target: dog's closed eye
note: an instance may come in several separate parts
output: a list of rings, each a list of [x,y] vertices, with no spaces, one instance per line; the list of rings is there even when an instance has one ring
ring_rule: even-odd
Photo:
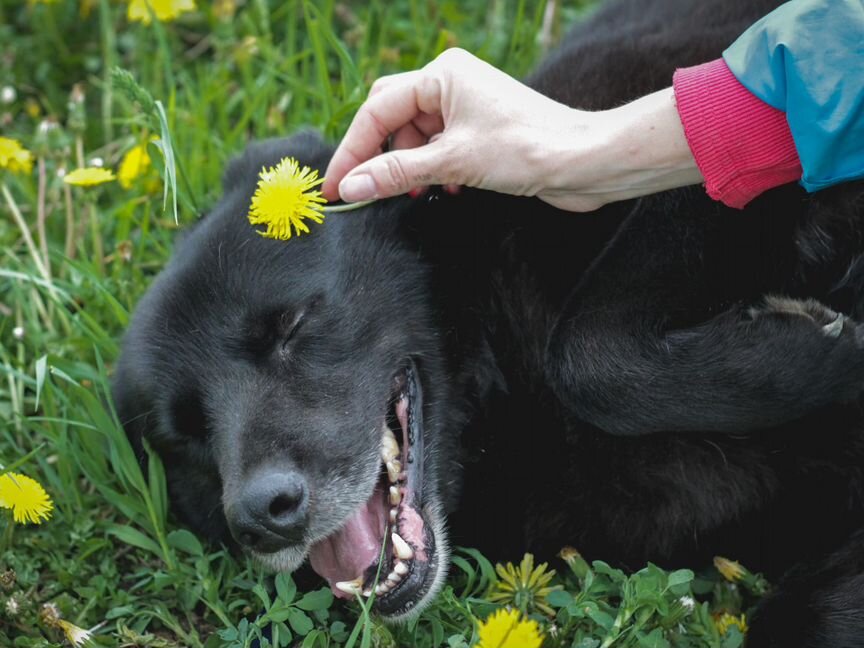
[[[304,322],[307,311],[305,307],[292,312],[283,312],[279,319],[278,336],[281,341],[281,352],[284,355],[290,351],[290,345],[292,341],[296,336]]]

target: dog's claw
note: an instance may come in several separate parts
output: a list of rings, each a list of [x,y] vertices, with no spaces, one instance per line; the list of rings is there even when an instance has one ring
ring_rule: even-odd
[[[822,332],[827,336],[833,338],[839,337],[843,330],[844,323],[847,318],[842,314],[838,314],[834,320],[828,324],[822,327]]]

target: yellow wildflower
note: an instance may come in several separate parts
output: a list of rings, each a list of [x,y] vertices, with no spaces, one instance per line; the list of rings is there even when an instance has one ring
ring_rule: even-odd
[[[479,623],[478,633],[479,641],[475,648],[539,648],[543,640],[543,635],[536,621],[526,619],[522,620],[518,611],[513,609],[501,609],[489,616],[486,621]]]
[[[79,15],[83,18],[87,18],[98,4],[98,0],[80,0],[79,7]]]
[[[4,137],[0,137],[0,168],[8,168],[11,172],[22,173],[30,173],[33,165],[33,156],[31,152],[23,148],[20,142],[14,139]]]
[[[233,18],[236,12],[237,4],[236,0],[214,0],[213,5],[213,12],[220,20],[229,21]]]
[[[14,521],[18,523],[30,522],[36,524],[48,519],[53,508],[53,503],[41,485],[32,478],[16,473],[6,473],[0,477],[0,507],[12,509]]]
[[[98,167],[87,167],[77,169],[65,175],[63,181],[68,184],[77,186],[86,187],[102,184],[116,179],[114,173],[110,170]]]
[[[534,558],[532,554],[526,553],[518,568],[511,563],[505,565],[497,564],[495,568],[500,580],[493,584],[488,597],[490,601],[513,606],[526,613],[538,610],[551,617],[555,615],[555,611],[546,603],[546,597],[553,591],[561,589],[560,585],[552,586],[548,585],[556,573],[554,569],[547,571],[547,562],[534,568]]]
[[[70,644],[77,648],[84,646],[90,642],[92,638],[92,633],[73,624],[67,621],[61,619],[57,621],[57,625],[63,632]]]
[[[28,98],[25,102],[25,111],[30,117],[34,119],[38,117],[41,113],[41,108],[38,102],[31,98]]]
[[[714,619],[715,626],[720,634],[723,635],[727,634],[729,628],[733,626],[737,627],[742,634],[746,634],[748,629],[746,621],[746,615],[742,614],[737,617],[727,612],[725,612]]]
[[[126,153],[121,161],[118,172],[118,180],[120,185],[125,189],[131,188],[133,181],[144,174],[149,168],[152,162],[147,150],[147,142],[135,146],[128,151]]]
[[[730,560],[720,556],[715,556],[713,561],[715,566],[727,581],[734,582],[741,580],[745,573],[744,569],[738,562]]]
[[[195,10],[196,6],[194,0],[130,0],[128,7],[127,16],[128,20],[133,21],[139,21],[146,25],[151,24],[151,9],[159,21],[164,22],[172,21],[184,13]]]
[[[267,226],[266,231],[258,233],[268,238],[287,240],[291,238],[292,231],[298,235],[310,232],[308,225],[304,222],[307,218],[321,224],[324,217],[322,206],[326,201],[319,190],[311,190],[323,182],[324,178],[318,178],[318,171],[305,166],[301,168],[294,158],[283,158],[275,167],[263,168],[259,175],[259,181],[252,199],[248,217],[251,225],[263,224]]]

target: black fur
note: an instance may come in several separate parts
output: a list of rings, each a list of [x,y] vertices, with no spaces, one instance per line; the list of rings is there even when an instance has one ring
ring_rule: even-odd
[[[698,186],[619,204],[585,215],[561,212],[539,201],[472,191],[382,202],[357,213],[331,216],[309,236],[283,244],[258,237],[244,218],[259,168],[289,154],[322,170],[332,150],[306,133],[287,140],[256,143],[225,172],[225,198],[180,244],[170,265],[138,307],[118,368],[115,397],[131,437],[146,436],[165,458],[176,512],[208,537],[227,538],[223,509],[250,471],[275,463],[303,470],[317,496],[309,519],[329,528],[363,497],[361,467],[376,442],[367,435],[387,398],[389,376],[407,356],[417,362],[426,397],[427,488],[447,506],[454,541],[511,559],[527,548],[548,556],[569,543],[588,555],[636,568],[650,560],[671,566],[706,564],[715,553],[732,556],[780,583],[753,621],[748,647],[853,648],[864,643],[864,437],[858,398],[864,374],[861,325],[864,188],[860,182],[808,195],[794,185],[770,191],[739,212],[712,202]],[[532,86],[570,106],[608,108],[669,84],[674,68],[711,60],[750,24],[779,4],[773,0],[619,0],[606,5],[528,78]],[[300,330],[286,330],[286,315],[308,309]],[[850,316],[837,337],[824,333],[839,312]],[[335,474],[350,482],[337,491],[325,487]]]

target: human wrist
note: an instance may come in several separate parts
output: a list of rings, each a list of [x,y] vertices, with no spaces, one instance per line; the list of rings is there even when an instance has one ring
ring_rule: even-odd
[[[613,188],[627,195],[643,195],[672,188],[701,182],[702,178],[689,147],[675,104],[673,91],[671,87],[648,95],[606,113],[610,137],[606,150],[606,160],[619,171],[614,177],[617,186]]]
[[[562,148],[556,169],[550,174],[549,191],[559,199],[549,201],[581,212],[607,203],[700,182],[702,178],[689,149],[675,106],[673,93],[670,88],[641,98],[617,108],[595,112],[572,110],[569,129],[555,145]],[[570,208],[563,197],[568,192],[572,192]]]

